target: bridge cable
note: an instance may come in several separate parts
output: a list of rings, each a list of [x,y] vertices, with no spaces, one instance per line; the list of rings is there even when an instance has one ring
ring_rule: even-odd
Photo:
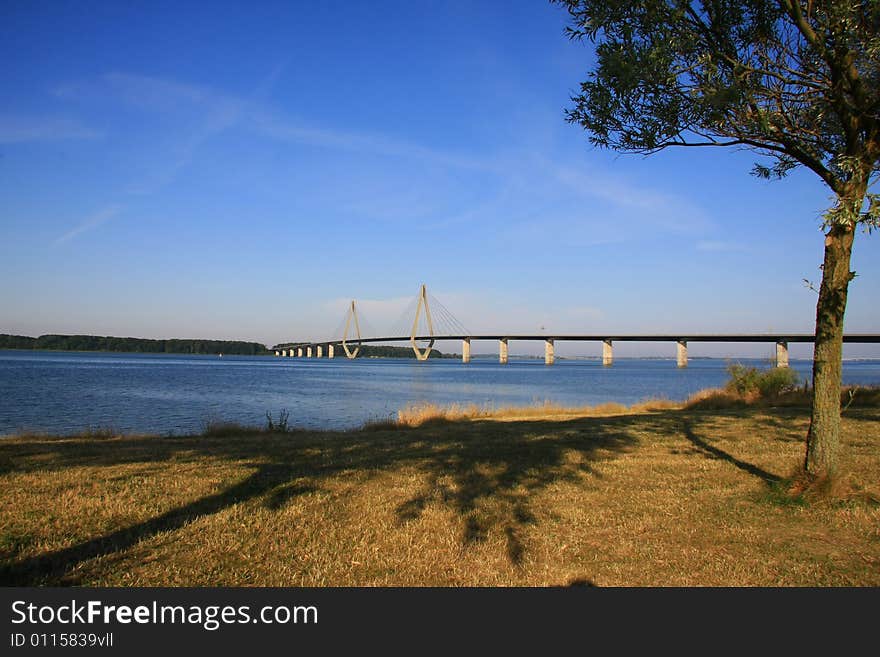
[[[431,306],[434,311],[435,317],[439,316],[443,319],[446,329],[444,332],[448,335],[469,335],[470,332],[435,296],[428,294]]]
[[[454,335],[467,335],[466,329],[448,311],[448,310],[442,307],[435,307],[435,314],[441,327],[439,334]]]
[[[344,330],[348,316],[349,312],[349,307],[347,307],[340,322],[331,335],[331,340],[335,341],[339,341],[343,338]]]
[[[414,315],[418,304],[418,295],[412,298],[399,317],[393,322],[389,328],[387,335],[392,336],[406,336],[410,335]]]
[[[361,333],[362,338],[381,337],[375,328],[366,317],[360,307],[358,307],[357,311]]]

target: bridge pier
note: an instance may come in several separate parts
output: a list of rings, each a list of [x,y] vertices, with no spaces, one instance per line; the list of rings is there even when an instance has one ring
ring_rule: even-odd
[[[297,357],[302,357],[303,355],[303,351],[302,347],[299,347],[297,350]]]
[[[275,356],[278,357],[280,356],[280,352],[279,350],[275,350],[274,353]]]
[[[789,367],[789,355],[787,342],[783,341],[777,341],[776,346],[776,367],[784,368]]]
[[[306,356],[307,358],[311,358],[312,356],[312,348],[310,345],[306,350]]]
[[[603,366],[611,366],[613,362],[613,353],[612,340],[608,339],[603,341],[602,362]]]
[[[687,341],[683,340],[677,340],[677,365],[679,368],[683,368],[687,367],[688,363]]]
[[[501,338],[499,346],[499,364],[508,364],[508,338]]]
[[[469,363],[471,359],[470,342],[470,338],[464,338],[462,342],[462,362],[465,364]]]
[[[553,365],[555,361],[554,341],[551,339],[545,339],[545,365]]]
[[[323,356],[323,346],[321,345],[317,345],[316,348],[316,357],[318,358],[322,358]]]
[[[334,346],[333,344],[329,344],[327,350],[327,356],[330,360],[334,358]]]

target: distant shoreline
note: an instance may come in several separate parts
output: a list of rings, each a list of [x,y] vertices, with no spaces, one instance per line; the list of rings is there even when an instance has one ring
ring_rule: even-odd
[[[139,351],[119,351],[104,349],[21,348],[0,346],[0,351],[62,353],[101,353],[125,355],[180,355],[203,356],[273,356],[273,352],[269,351],[253,354],[238,354],[229,352],[207,353]],[[762,356],[690,356],[689,361],[727,360],[731,361],[748,360],[772,360]],[[614,361],[675,361],[676,357],[660,356],[618,356]],[[557,356],[556,361],[569,361],[602,362],[602,356],[586,356],[564,357]],[[357,359],[410,360],[408,356],[389,356],[359,355]],[[510,360],[543,360],[544,356],[524,354],[510,354]],[[880,362],[880,358],[872,357],[860,357],[848,358],[844,357],[843,362]],[[477,354],[471,356],[471,361],[497,360],[497,354]],[[461,359],[460,354],[444,353],[439,357],[445,360]],[[790,362],[812,362],[812,358],[793,358]],[[408,350],[408,347],[397,347],[402,350]]]
[[[156,339],[125,337],[85,335],[48,334],[35,337],[18,335],[0,334],[0,349],[99,352],[140,353],[213,354],[260,355],[272,353],[262,343],[244,341],[204,339]]]
[[[262,343],[243,341],[203,339],[156,339],[106,336],[49,334],[36,337],[6,334],[0,334],[0,350],[60,352],[71,353],[110,353],[227,356],[273,356],[277,351],[274,347],[270,349]],[[360,357],[415,359],[414,353],[409,347],[399,346],[360,345]],[[431,349],[430,358],[450,358],[436,349]],[[340,349],[334,356],[338,358],[346,356]]]

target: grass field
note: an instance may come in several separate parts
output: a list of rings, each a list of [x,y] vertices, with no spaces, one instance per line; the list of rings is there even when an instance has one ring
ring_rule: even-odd
[[[682,408],[667,404],[577,410],[546,407],[497,413],[410,411],[397,423],[380,423],[352,432],[248,432],[234,426],[216,427],[208,435],[179,437],[90,435],[62,437],[24,436],[0,440],[0,580],[3,584],[138,585],[422,586],[667,585],[799,586],[880,585],[880,409],[848,408],[844,415],[844,478],[831,498],[806,498],[792,494],[787,479],[802,460],[808,412],[797,408]]]

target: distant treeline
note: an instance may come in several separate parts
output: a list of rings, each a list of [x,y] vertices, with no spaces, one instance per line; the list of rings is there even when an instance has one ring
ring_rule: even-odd
[[[43,335],[36,338],[23,336],[0,334],[0,349],[22,349],[76,351],[90,351],[154,353],[203,354],[264,355],[270,353],[263,344],[253,342],[193,339],[177,339],[159,340],[138,338],[78,335]]]
[[[415,358],[415,354],[412,348],[408,346],[404,347],[392,346],[366,345],[362,345],[357,358]],[[336,345],[334,349],[334,358],[346,357],[345,351],[340,345]],[[428,358],[444,358],[448,357],[438,350],[432,349]],[[273,350],[280,350],[285,347],[275,346]],[[353,349],[355,345],[349,344],[349,349]],[[326,357],[326,350],[324,353]]]
[[[416,358],[415,353],[411,347],[386,346],[370,345],[362,345],[359,357],[398,358]],[[438,350],[432,349],[428,358],[442,358],[445,356]],[[340,347],[335,349],[334,356],[345,355],[344,350]]]

